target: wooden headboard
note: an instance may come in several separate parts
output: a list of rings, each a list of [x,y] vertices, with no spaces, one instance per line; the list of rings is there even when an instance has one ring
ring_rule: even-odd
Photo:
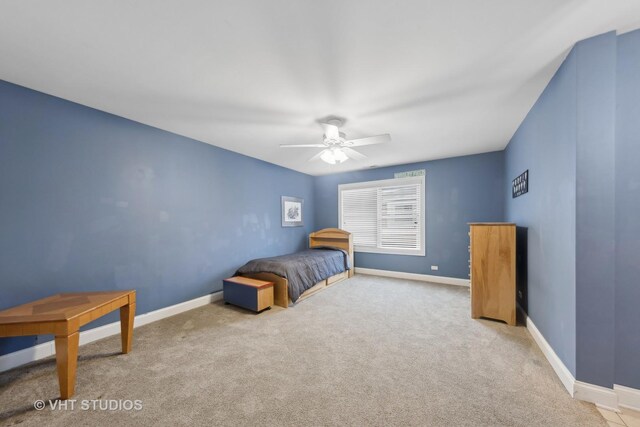
[[[327,228],[311,233],[309,236],[309,247],[311,248],[323,246],[328,246],[346,250],[350,259],[351,269],[349,272],[349,277],[353,276],[355,268],[354,259],[353,238],[351,233],[337,228]]]

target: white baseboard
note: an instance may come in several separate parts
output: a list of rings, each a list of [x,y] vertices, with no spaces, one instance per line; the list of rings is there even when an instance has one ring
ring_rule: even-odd
[[[618,397],[616,393],[613,389],[579,381],[575,381],[574,388],[574,398],[593,403],[602,408],[614,411],[618,411]]]
[[[53,340],[1,356],[0,357],[0,373],[27,363],[48,357],[55,354],[55,349],[54,342]]]
[[[440,276],[421,274],[401,272],[366,268],[355,267],[355,273],[358,274],[370,275],[412,280],[461,286],[470,287],[469,280],[465,279],[455,278]]]
[[[615,384],[613,387],[618,397],[618,405],[621,407],[631,409],[640,412],[640,390],[628,387]]]
[[[183,312],[221,300],[223,296],[222,291],[221,291],[146,313],[135,316],[134,327],[142,326]],[[55,354],[55,345],[53,340],[38,345],[4,355],[0,356],[0,373],[16,367],[41,359],[51,356]],[[80,333],[80,346],[94,341],[114,335],[120,334],[120,321],[87,330]]]
[[[531,319],[527,315],[526,320],[526,326],[534,340],[551,365],[560,380],[570,395],[574,397],[575,384],[576,380],[572,374],[555,352],[537,328]]]
[[[530,318],[526,315],[526,325],[531,335],[551,365],[560,380],[571,396],[577,399],[593,403],[598,406],[607,409],[619,412],[621,407],[627,408],[640,411],[640,390],[614,384],[613,389],[579,381],[577,381],[540,332]]]

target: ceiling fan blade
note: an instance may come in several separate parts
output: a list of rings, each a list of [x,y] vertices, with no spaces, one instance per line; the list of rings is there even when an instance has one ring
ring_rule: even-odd
[[[362,160],[364,159],[368,157],[359,152],[348,147],[342,147],[341,150],[350,158],[354,160]]]
[[[320,159],[320,157],[329,149],[326,149],[321,151],[307,161],[312,162]]]
[[[340,137],[339,130],[337,126],[329,124],[323,123],[321,124],[325,131],[325,135],[327,139],[334,140],[338,140]]]
[[[280,147],[283,148],[305,148],[310,147],[319,148],[326,147],[326,145],[322,144],[281,144]]]
[[[383,143],[390,142],[391,138],[389,134],[384,134],[375,136],[356,139],[345,141],[345,145],[351,147],[370,145]]]

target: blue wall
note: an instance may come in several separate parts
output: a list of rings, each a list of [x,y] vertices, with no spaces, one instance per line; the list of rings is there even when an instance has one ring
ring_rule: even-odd
[[[504,215],[504,199],[502,195],[502,184],[504,180],[503,167],[504,163],[502,151],[484,154],[454,158],[317,177],[315,181],[315,197],[316,225],[320,228],[338,226],[338,184],[388,179],[394,178],[394,173],[419,169],[426,169],[426,256],[389,255],[355,252],[355,265],[359,267],[461,278],[468,279],[469,269],[468,263],[469,253],[468,222],[481,221],[501,221]],[[439,271],[430,271],[430,265],[439,265]]]
[[[576,310],[575,303],[576,200],[576,55],[573,50],[558,70],[517,131],[505,151],[505,180],[502,194],[505,199],[505,219],[528,229],[528,314],[569,370],[575,375],[575,356]],[[529,169],[529,192],[515,199],[511,199],[511,180]]]
[[[576,378],[585,382],[610,387],[614,385],[615,347],[615,188],[615,100],[617,36],[614,32],[605,34],[582,41],[575,46],[576,57],[577,107],[576,180],[577,201],[576,212]]]
[[[618,37],[612,32],[578,42],[519,128],[506,150],[506,188],[509,181],[523,170],[530,169],[530,192],[526,195],[506,202],[506,219],[529,228],[529,315],[556,352],[578,380],[611,388],[615,383],[640,389],[640,308],[640,289],[637,284],[640,276],[640,226],[638,214],[640,210],[640,180],[637,173],[640,160],[640,30]]]
[[[307,234],[314,229],[312,203],[305,204],[305,228],[281,228],[280,195],[300,196],[310,203],[313,199],[313,177],[296,172],[5,82],[0,81],[0,254],[0,310],[59,292],[136,288],[138,293],[137,310],[140,314],[220,290],[222,279],[251,258],[287,253],[306,247]],[[11,352],[51,338],[46,337],[0,338],[0,354]],[[114,314],[94,322],[92,326],[115,321],[118,317]]]
[[[640,158],[640,30],[618,36],[616,136],[616,287],[615,307],[616,339],[615,345],[616,359],[615,379],[617,384],[640,389],[640,203],[640,176],[639,172]]]

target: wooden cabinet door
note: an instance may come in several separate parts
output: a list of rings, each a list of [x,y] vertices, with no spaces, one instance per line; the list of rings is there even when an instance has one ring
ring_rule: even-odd
[[[473,225],[471,229],[471,304],[472,318],[484,317],[501,320],[511,325],[515,325],[515,226],[509,225]]]

